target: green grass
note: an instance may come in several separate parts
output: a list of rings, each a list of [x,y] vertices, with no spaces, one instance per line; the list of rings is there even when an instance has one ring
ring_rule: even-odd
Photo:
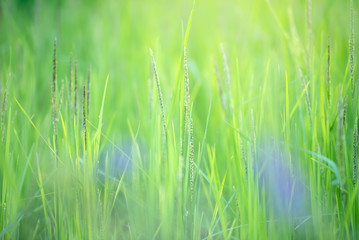
[[[0,239],[357,239],[359,235],[359,206],[357,176],[358,118],[357,49],[355,44],[359,19],[355,12],[359,7],[356,1],[309,0],[283,1],[277,0],[229,1],[126,1],[104,0],[81,1],[5,0],[0,2],[0,76],[1,82],[0,121]]]

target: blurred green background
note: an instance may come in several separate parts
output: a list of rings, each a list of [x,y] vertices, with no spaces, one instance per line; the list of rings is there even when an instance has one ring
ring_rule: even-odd
[[[349,40],[351,31],[358,32],[358,15],[350,10],[350,1],[321,0],[315,1],[249,0],[196,0],[156,0],[140,1],[92,0],[86,1],[0,0],[0,76],[3,89],[8,81],[7,102],[3,127],[6,138],[1,147],[2,207],[0,238],[21,239],[31,236],[35,239],[130,239],[183,239],[187,238],[262,239],[310,238],[325,239],[356,238],[358,222],[358,187],[353,183],[355,162],[355,119],[357,115],[357,93],[350,97],[350,84],[357,81],[356,60],[357,47],[350,53]],[[309,206],[305,215],[277,219],[276,208],[270,204],[269,189],[263,185],[261,177],[267,165],[260,162],[272,157],[272,149],[276,149],[290,172],[288,176],[304,186]],[[176,175],[180,168],[183,125],[184,48],[187,29],[189,33],[187,51],[193,126],[195,201],[189,200],[190,157],[186,156],[183,188]],[[90,148],[85,150],[81,133],[82,117],[74,124],[68,94],[70,55],[78,67],[79,96],[79,117],[82,113],[82,86],[87,84],[88,69],[91,69],[91,102],[87,125]],[[51,112],[51,97],[53,46],[55,39],[57,44],[57,97],[65,102],[59,112],[59,157],[63,162],[54,167],[53,144],[53,124]],[[153,49],[164,101],[168,137],[165,175],[161,171],[164,167],[161,156],[161,118],[149,48]],[[117,146],[131,155],[127,173],[122,164],[114,182],[102,183],[96,168],[105,166],[106,154],[110,162],[116,160]],[[228,62],[231,87],[223,92],[233,106],[223,109],[214,65],[218,67],[222,84],[227,76],[224,55]],[[109,80],[104,109],[101,142],[96,141],[100,111],[107,75]],[[94,174],[87,178],[85,169],[72,163],[88,161],[94,163]],[[332,181],[338,180],[337,167],[340,171],[341,186]],[[328,71],[328,43],[330,47],[330,67]],[[331,80],[329,94],[327,84],[328,72]],[[348,59],[351,53],[354,57],[353,66]],[[40,178],[51,183],[42,186]],[[118,184],[125,171],[127,176]],[[303,173],[296,179],[297,170]],[[350,78],[352,65],[354,80]],[[354,10],[359,7],[354,1]],[[62,80],[64,92],[61,96]]]

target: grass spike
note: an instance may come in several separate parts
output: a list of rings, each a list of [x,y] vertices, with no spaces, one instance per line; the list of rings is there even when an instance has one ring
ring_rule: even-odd
[[[84,84],[83,89],[83,126],[84,142],[84,148],[86,151],[87,147],[87,130],[86,125],[87,115],[86,115],[87,113],[86,108],[88,104],[86,102],[86,88]]]
[[[185,129],[188,129],[190,123],[189,120],[190,116],[189,115],[190,98],[189,87],[189,76],[188,69],[187,54],[187,50],[185,46],[184,49],[184,78],[185,82],[184,87],[185,87],[184,94],[185,94],[184,99],[184,107],[185,125]]]
[[[90,108],[90,97],[91,81],[91,70],[89,66],[88,71],[87,87],[87,99],[86,103],[87,111],[87,115],[86,113],[87,118],[89,118]]]
[[[152,111],[153,95],[153,79],[151,76],[148,80],[148,85],[149,85],[148,87],[149,91],[148,95],[149,93],[148,97],[149,105],[149,112],[150,122],[152,118]]]
[[[342,96],[339,96],[338,104],[337,127],[337,138],[336,143],[337,153],[337,157],[339,161],[340,165],[340,169],[342,174],[344,173],[344,165],[343,167],[344,161],[344,144],[345,140],[344,131],[344,122],[345,124],[344,115],[344,109],[343,100]]]
[[[53,96],[56,102],[57,83],[57,61],[56,57],[57,45],[56,47],[57,43],[55,38],[54,42],[53,51],[53,74],[52,78],[53,82]]]
[[[241,158],[245,167],[245,176],[248,176],[248,160],[246,152],[247,146],[247,141],[245,141],[239,134],[240,148],[241,154]],[[243,127],[244,123],[242,113],[241,111],[240,116],[240,121],[239,125],[240,127],[240,131],[243,132]]]
[[[62,79],[61,84],[60,97],[59,102],[59,106],[58,110],[60,113],[62,106],[63,102],[64,88],[64,79]]]
[[[354,13],[353,0],[350,0],[350,28],[349,47],[349,53],[350,71],[350,79],[351,83],[352,95],[354,98],[355,89],[354,70],[354,61],[355,43],[355,39],[354,20]]]
[[[53,55],[53,66],[52,85],[52,97],[51,99],[52,107],[53,127],[54,141],[56,152],[56,156],[58,152],[57,141],[57,136],[58,132],[57,125],[58,120],[57,117],[56,99],[57,89],[57,61],[56,54],[57,48],[56,44],[56,39],[54,40]]]
[[[233,188],[235,200],[236,201],[236,205],[238,213],[238,217],[240,217],[240,211],[239,202],[236,191],[236,187],[235,186],[231,187]]]
[[[166,131],[167,131],[165,114],[164,107],[164,105],[162,95],[159,78],[157,70],[156,63],[154,57],[153,52],[151,48],[149,48],[150,53],[152,61],[153,68],[154,74],[156,81],[158,96],[160,104],[162,121],[162,137],[163,153],[163,157],[167,156],[166,155],[166,150],[167,136]]]
[[[69,64],[69,93],[68,91],[69,99],[69,104],[71,107],[72,99],[72,53],[70,53]]]
[[[1,72],[0,75],[0,105],[1,107],[3,92],[3,88],[2,81]],[[0,114],[1,116],[1,111]]]
[[[186,151],[182,148],[185,148],[187,145],[187,141],[188,137],[187,132],[189,131],[190,117],[190,102],[189,83],[188,63],[187,60],[187,50],[185,46],[184,49],[184,124],[182,140],[181,145],[182,145],[181,149],[181,156],[186,155]]]
[[[227,99],[226,99],[227,104],[226,104],[228,109],[231,109],[231,80],[230,71],[226,54],[222,43],[220,46],[220,48],[222,53],[222,57],[224,70],[225,75],[226,89]]]
[[[189,133],[190,140],[189,145],[189,154],[190,172],[190,195],[191,201],[193,201],[194,189],[194,148],[193,131],[193,120],[191,116],[190,120]]]
[[[346,122],[347,115],[348,103],[348,99],[346,98],[344,103],[343,110],[343,114],[342,118],[343,122],[343,127],[345,126]]]
[[[77,86],[78,82],[76,81],[78,81],[77,76],[77,60],[75,60],[75,77],[74,81],[75,79],[74,88],[74,113],[75,123],[77,120]]]
[[[356,117],[354,125],[353,140],[353,184],[355,185],[357,181],[358,170],[357,165],[357,160],[358,142],[358,117]]]
[[[7,103],[8,89],[8,84],[9,80],[8,78],[5,85],[5,87],[3,95],[3,97],[1,111],[1,135],[2,133],[1,139],[2,144],[5,140],[5,115],[7,107]],[[9,78],[10,78],[11,74],[10,74]]]

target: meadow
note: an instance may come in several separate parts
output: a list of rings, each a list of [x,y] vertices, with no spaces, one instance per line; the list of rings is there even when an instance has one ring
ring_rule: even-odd
[[[119,0],[52,0],[0,0],[0,239],[359,239],[358,147],[358,103],[359,97],[356,41],[359,30],[358,2],[351,0],[295,0],[291,1],[273,0],[172,0]]]

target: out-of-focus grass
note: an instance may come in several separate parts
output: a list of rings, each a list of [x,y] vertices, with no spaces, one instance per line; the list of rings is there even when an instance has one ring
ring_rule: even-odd
[[[349,41],[351,30],[351,16],[350,1],[218,1],[86,1],[5,1],[0,2],[0,47],[1,109],[5,109],[1,130],[3,140],[0,146],[1,194],[0,237],[4,239],[69,239],[185,239],[189,238],[238,239],[274,239],[297,238],[336,239],[358,238],[358,187],[352,183],[356,165],[354,124],[358,108],[357,84],[352,85]],[[61,109],[57,109],[58,144],[56,150],[51,109],[52,62],[53,46],[55,38],[57,43],[57,108],[61,98],[61,81],[65,80]],[[184,45],[187,45],[190,98],[190,116],[193,120],[193,137],[184,128],[184,70],[183,61]],[[78,66],[78,119],[74,120],[73,99],[69,98],[69,76],[70,52]],[[163,123],[149,49],[153,49],[160,82],[166,119],[166,155],[163,155]],[[82,89],[87,83],[87,68],[91,69],[91,93],[90,114],[86,120],[87,146],[83,134]],[[357,81],[356,52],[354,47],[353,81]],[[329,88],[326,84],[328,77],[328,43],[330,47]],[[191,166],[194,172],[193,195],[191,199]],[[218,89],[215,66],[218,70],[222,91]],[[354,40],[358,18],[354,13]],[[3,104],[6,81],[7,105]],[[193,167],[190,160],[191,153],[194,157]]]

